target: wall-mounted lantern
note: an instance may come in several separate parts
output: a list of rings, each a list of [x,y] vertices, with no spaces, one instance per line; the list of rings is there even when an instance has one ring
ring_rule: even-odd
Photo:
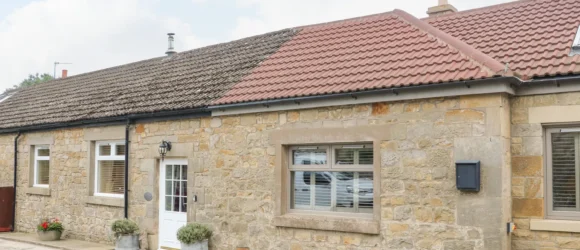
[[[163,140],[159,146],[159,153],[161,157],[162,162],[163,161],[165,156],[166,156],[167,152],[171,151],[171,142]]]

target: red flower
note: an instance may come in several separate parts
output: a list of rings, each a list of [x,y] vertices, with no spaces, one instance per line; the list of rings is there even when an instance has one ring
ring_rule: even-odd
[[[45,229],[49,228],[48,227],[48,222],[44,222],[43,224],[42,222],[42,227]]]

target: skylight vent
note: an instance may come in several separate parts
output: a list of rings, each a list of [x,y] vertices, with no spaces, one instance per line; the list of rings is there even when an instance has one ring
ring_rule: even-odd
[[[577,30],[577,31],[577,32],[572,45],[572,49],[570,53],[570,57],[571,56],[575,55],[580,54],[580,24]]]

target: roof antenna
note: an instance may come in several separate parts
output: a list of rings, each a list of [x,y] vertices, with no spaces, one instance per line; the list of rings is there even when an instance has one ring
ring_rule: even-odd
[[[53,73],[53,78],[56,79],[56,71],[57,65],[64,64],[71,64],[73,63],[59,62],[54,62]]]
[[[174,49],[174,37],[175,33],[168,33],[168,49],[165,53],[169,56],[170,56],[176,53],[176,51]]]

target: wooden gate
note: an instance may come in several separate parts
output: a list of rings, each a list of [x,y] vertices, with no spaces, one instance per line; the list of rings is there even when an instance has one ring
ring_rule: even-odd
[[[6,232],[10,231],[13,227],[12,222],[13,224],[13,215],[14,191],[14,187],[0,187],[0,232]]]

